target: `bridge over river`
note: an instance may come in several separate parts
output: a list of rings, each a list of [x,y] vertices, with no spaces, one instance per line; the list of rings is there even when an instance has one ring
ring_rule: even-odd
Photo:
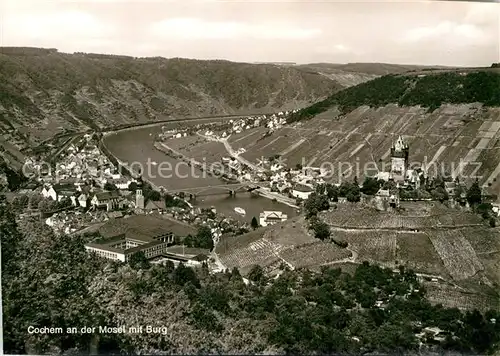
[[[197,187],[168,190],[165,191],[170,194],[174,194],[182,196],[189,196],[190,199],[195,199],[200,196],[222,195],[226,195],[235,196],[239,192],[243,193],[246,192],[251,192],[261,187],[251,182],[247,183],[222,184],[220,185],[212,185]]]

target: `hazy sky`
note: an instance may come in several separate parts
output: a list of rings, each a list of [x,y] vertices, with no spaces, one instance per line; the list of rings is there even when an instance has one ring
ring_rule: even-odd
[[[0,0],[0,45],[50,47],[66,52],[76,51],[164,57],[216,58],[250,62],[259,61],[326,62],[377,62],[456,65],[487,65],[500,60],[500,4],[471,2],[390,1],[228,1],[222,2],[210,0],[202,1],[125,1],[105,0],[84,1],[32,0]]]

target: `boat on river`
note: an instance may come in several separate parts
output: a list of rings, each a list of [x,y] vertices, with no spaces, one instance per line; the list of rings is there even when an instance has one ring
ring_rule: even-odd
[[[236,207],[235,206],[234,211],[237,213],[244,216],[245,214],[246,216],[246,212],[243,208],[239,207]]]

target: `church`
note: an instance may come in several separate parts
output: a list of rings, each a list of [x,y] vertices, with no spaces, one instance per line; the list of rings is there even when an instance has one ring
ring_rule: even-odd
[[[139,171],[138,176],[137,182],[135,207],[140,210],[144,210],[145,206],[145,199],[143,193],[143,183],[141,171]]]

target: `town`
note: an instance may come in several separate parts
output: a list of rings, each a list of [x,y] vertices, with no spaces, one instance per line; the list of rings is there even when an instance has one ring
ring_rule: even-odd
[[[0,208],[2,347],[4,354],[63,355],[497,355],[500,349],[500,66],[498,55],[498,2],[449,1],[359,2],[309,1],[217,1],[91,2],[10,0],[2,9],[2,43],[0,47]]]

